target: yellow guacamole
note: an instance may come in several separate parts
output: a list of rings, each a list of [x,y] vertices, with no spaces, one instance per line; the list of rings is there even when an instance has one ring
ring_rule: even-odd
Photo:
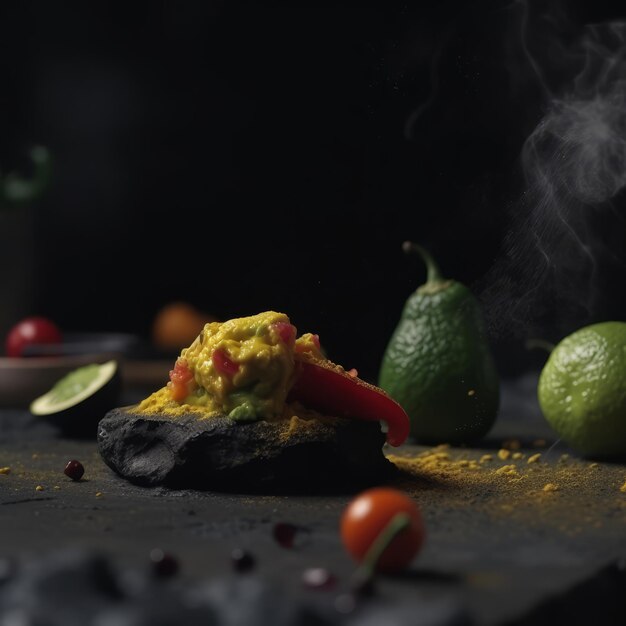
[[[322,359],[317,336],[307,333],[296,340],[296,331],[286,314],[269,311],[257,315],[220,322],[207,323],[201,332],[189,347],[182,350],[176,366],[188,382],[177,388],[176,373],[168,384],[141,402],[138,408],[139,412],[178,415],[188,412],[197,412],[203,417],[226,415],[241,421],[278,418],[283,414],[287,395],[293,381],[295,352],[308,353],[309,357]]]

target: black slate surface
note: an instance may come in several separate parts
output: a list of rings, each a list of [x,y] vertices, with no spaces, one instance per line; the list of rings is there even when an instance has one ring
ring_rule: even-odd
[[[260,493],[279,488],[301,494],[320,490],[324,492],[368,487],[388,478],[396,468],[381,452],[386,439],[378,423],[344,419],[337,419],[327,422],[295,418],[285,423],[261,421],[239,424],[225,416],[200,421],[195,414],[182,415],[174,419],[165,416],[138,414],[131,406],[110,410],[99,423],[97,430],[98,451],[106,463],[121,476],[134,483],[144,485],[159,485],[224,491],[243,490]]]
[[[425,546],[406,575],[378,578],[374,596],[362,601],[349,613],[345,598],[355,566],[342,548],[338,531],[339,517],[352,494],[318,495],[259,495],[135,486],[117,476],[102,462],[94,442],[65,440],[23,412],[0,412],[0,467],[11,467],[10,474],[0,476],[0,564],[0,617],[7,618],[16,607],[44,615],[48,621],[30,623],[102,624],[115,618],[119,624],[177,623],[175,615],[185,615],[186,623],[245,624],[346,624],[350,625],[471,624],[554,624],[557,615],[570,624],[589,624],[591,609],[596,624],[623,624],[620,588],[625,589],[626,527],[626,495],[618,490],[626,477],[626,466],[602,463],[592,469],[588,461],[575,460],[594,479],[557,497],[549,507],[507,508],[507,493],[477,486],[428,482],[391,482],[418,498],[429,533]],[[450,453],[475,458],[498,449],[503,438],[515,436],[528,446],[535,437],[548,439],[543,452],[546,468],[568,450],[554,440],[538,414],[532,392],[534,381],[532,376],[505,385],[500,421],[481,449],[454,449]],[[149,554],[156,547],[174,555],[181,567],[177,575],[167,580],[154,580]],[[326,567],[337,579],[334,587],[323,590],[304,587],[301,573],[309,567]],[[255,556],[256,566],[248,575],[237,574],[231,564],[231,550],[241,547]],[[284,548],[274,540],[273,526],[282,521],[299,527],[294,548]],[[115,599],[90,584],[101,566],[121,589]],[[62,474],[68,459],[79,458],[86,468],[84,480],[74,483]],[[82,602],[70,604],[75,577],[85,579]],[[85,568],[90,575],[58,576],[59,566]],[[425,450],[409,444],[398,453],[414,457]]]

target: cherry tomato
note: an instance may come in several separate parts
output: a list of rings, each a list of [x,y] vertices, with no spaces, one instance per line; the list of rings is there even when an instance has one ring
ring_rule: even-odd
[[[358,562],[362,562],[374,542],[397,514],[404,513],[409,516],[409,524],[395,535],[382,553],[375,567],[377,571],[389,573],[398,572],[406,568],[411,562],[422,546],[425,536],[425,530],[420,510],[414,500],[398,490],[386,487],[377,487],[365,491],[358,495],[348,504],[341,517],[340,530],[342,541],[349,554]]]
[[[24,319],[17,323],[8,333],[5,347],[7,356],[12,357],[21,357],[29,346],[42,345],[49,345],[60,344],[62,340],[61,333],[58,327],[51,321],[43,317],[33,316]]]

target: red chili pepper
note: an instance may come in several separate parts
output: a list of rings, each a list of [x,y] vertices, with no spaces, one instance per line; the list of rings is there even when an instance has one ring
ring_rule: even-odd
[[[405,441],[409,433],[409,419],[403,408],[382,390],[336,369],[319,364],[297,359],[297,367],[296,380],[289,393],[288,400],[297,401],[308,407],[330,415],[374,421],[384,421],[387,425],[387,443],[397,447]]]
[[[239,370],[239,364],[233,361],[223,350],[218,348],[213,351],[212,360],[213,365],[219,374],[221,374],[230,377],[234,376]]]

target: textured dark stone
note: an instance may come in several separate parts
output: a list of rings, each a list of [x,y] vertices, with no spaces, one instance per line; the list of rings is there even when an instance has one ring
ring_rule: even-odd
[[[199,489],[234,489],[253,492],[280,489],[313,490],[317,489],[350,490],[385,481],[395,469],[382,452],[385,437],[378,423],[336,418],[332,423],[310,422],[286,435],[286,425],[263,421],[242,424],[225,417],[200,420],[191,413],[175,419],[156,415],[141,415],[134,412],[131,406],[112,410],[101,420],[98,429],[98,443],[100,454],[110,468],[133,483],[152,486],[162,484],[174,487],[191,487]]]

